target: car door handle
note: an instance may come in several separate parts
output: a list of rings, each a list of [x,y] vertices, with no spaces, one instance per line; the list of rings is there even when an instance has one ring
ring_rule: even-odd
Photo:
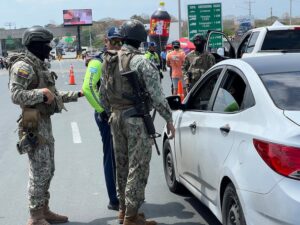
[[[197,125],[196,126],[196,122],[194,122],[188,126],[192,129],[196,129]]]
[[[230,127],[227,123],[226,125],[225,125],[221,127],[220,128],[221,132],[225,133],[229,133],[231,128]]]

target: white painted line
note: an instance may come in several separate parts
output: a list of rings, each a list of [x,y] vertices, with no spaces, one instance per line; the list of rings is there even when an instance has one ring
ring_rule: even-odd
[[[73,137],[73,142],[76,144],[82,143],[79,129],[77,122],[71,122],[71,125]]]

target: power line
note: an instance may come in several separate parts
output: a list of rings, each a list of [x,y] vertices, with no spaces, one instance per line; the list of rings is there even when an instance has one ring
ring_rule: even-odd
[[[244,2],[248,5],[249,17],[250,19],[252,16],[252,4],[253,4],[256,2],[249,0]]]

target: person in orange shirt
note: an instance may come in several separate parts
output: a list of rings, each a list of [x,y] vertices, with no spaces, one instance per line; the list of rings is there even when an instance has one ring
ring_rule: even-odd
[[[185,60],[185,53],[181,50],[180,49],[180,42],[178,41],[173,41],[172,44],[172,46],[174,50],[167,54],[167,64],[170,68],[171,67],[172,72],[171,77],[172,77],[173,91],[173,95],[177,95],[178,89],[178,81],[181,80],[184,91],[184,95],[186,95],[186,85],[184,80],[183,77],[182,67]]]

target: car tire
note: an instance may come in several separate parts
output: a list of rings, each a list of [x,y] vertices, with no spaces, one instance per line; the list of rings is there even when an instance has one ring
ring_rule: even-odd
[[[164,167],[164,171],[166,182],[170,191],[174,193],[180,193],[182,189],[182,185],[176,180],[174,165],[174,160],[172,154],[170,143],[168,139],[166,140],[165,141],[163,147],[163,157]]]
[[[223,197],[222,211],[222,215],[223,225],[246,225],[246,223],[241,205],[236,192],[234,185],[231,183],[229,183],[226,188]]]

